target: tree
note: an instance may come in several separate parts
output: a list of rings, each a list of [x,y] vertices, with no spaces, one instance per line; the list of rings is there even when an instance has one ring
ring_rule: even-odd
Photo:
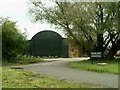
[[[46,21],[49,23],[56,25],[56,27],[61,28],[64,30],[67,35],[69,39],[71,39],[78,45],[80,53],[90,53],[90,51],[95,51],[99,48],[97,42],[97,36],[100,34],[107,34],[106,36],[104,35],[104,40],[102,44],[105,46],[103,47],[102,48],[102,52],[105,58],[111,56],[109,53],[111,52],[115,52],[118,50],[119,50],[119,35],[117,27],[118,15],[119,17],[117,10],[118,12],[119,7],[118,2],[110,3],[104,3],[98,2],[94,3],[88,2],[90,3],[66,2],[54,2],[54,5],[51,7],[45,5],[44,2],[39,1],[41,0],[37,0],[35,1],[30,1],[30,8],[29,13],[30,13],[33,18],[34,16],[35,21],[39,21],[41,20]],[[110,51],[113,50],[112,47],[115,47],[114,44],[118,46],[115,51],[114,51]],[[113,56],[109,58],[111,58],[115,55],[112,55]],[[108,50],[109,45],[110,47]],[[110,45],[111,43],[111,46]]]
[[[118,52],[116,51],[120,50],[120,37],[119,28],[118,30],[119,25],[118,24],[120,23],[119,20],[120,17],[119,16],[120,10],[119,12],[120,7],[120,5],[119,7],[120,2],[114,2],[112,3],[96,3],[96,5],[98,9],[96,9],[96,17],[98,17],[94,20],[96,20],[94,24],[95,25],[97,30],[98,30],[98,34],[104,34],[103,47],[104,48],[101,48],[102,51],[105,58],[111,59],[115,57],[113,56]]]
[[[64,30],[67,35],[69,39],[73,39],[76,44],[78,45],[78,50],[79,48],[80,53],[83,53],[80,51],[85,51],[84,48],[88,53],[91,49],[92,43],[89,44],[89,47],[87,44],[90,42],[93,42],[93,37],[92,39],[91,34],[97,35],[93,33],[95,32],[91,32],[91,30],[95,29],[93,27],[89,25],[92,15],[88,15],[92,13],[92,12],[89,11],[93,11],[90,5],[89,5],[85,3],[84,4],[82,3],[77,3],[61,2],[55,2],[55,6],[50,8],[45,6],[43,3],[38,0],[36,1],[31,1],[31,3],[30,3],[32,7],[30,7],[30,11],[29,11],[32,17],[33,16],[36,22],[37,21],[41,20],[45,21],[45,20],[50,23],[56,25],[57,28],[60,28],[60,30]],[[84,7],[85,7],[87,6],[90,8],[84,9]],[[88,48],[86,48],[85,49],[86,44]],[[86,13],[89,12],[91,13]],[[88,40],[89,42],[87,42]]]
[[[27,45],[26,44],[26,36],[17,29],[16,22],[14,22],[10,20],[7,18],[0,18],[0,22],[2,30],[2,58],[8,60],[12,60],[16,58],[18,56],[16,55],[23,54],[24,50]]]

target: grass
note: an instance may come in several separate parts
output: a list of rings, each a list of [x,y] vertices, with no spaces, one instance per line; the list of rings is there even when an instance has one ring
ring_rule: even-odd
[[[17,59],[13,60],[2,60],[2,66],[9,66],[14,65],[27,64],[35,63],[40,62],[44,62],[44,60],[40,57],[36,57],[24,55],[25,56],[19,56]]]
[[[84,60],[86,61],[73,62],[69,63],[69,66],[73,68],[85,70],[98,72],[101,73],[107,73],[118,74],[118,59],[116,60],[104,60],[105,63],[107,63],[107,65],[103,66],[98,65],[97,63],[99,63],[99,61],[94,61],[93,65],[92,63],[91,65],[91,60],[86,60],[88,61]]]
[[[19,65],[28,64],[40,62],[44,62],[44,60],[42,59],[38,59],[40,60],[21,60],[14,62],[9,62],[5,60],[5,62],[3,59],[2,63],[2,66],[6,66]]]
[[[2,86],[2,68],[0,68],[0,90]]]
[[[86,86],[83,86],[79,84],[74,84],[69,82],[65,80],[58,80],[51,78],[47,76],[39,75],[39,74],[26,71],[19,69],[13,69],[7,68],[3,68],[2,79],[2,88],[86,88]]]

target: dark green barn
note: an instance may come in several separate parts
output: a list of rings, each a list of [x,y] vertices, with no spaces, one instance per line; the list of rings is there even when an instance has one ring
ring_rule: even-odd
[[[30,54],[34,56],[38,56],[43,57],[43,56],[50,57],[48,56],[61,57],[68,57],[68,47],[66,39],[62,38],[58,33],[52,31],[48,31],[48,30],[46,31],[42,31],[33,36],[29,43],[29,51],[28,49],[29,54]]]

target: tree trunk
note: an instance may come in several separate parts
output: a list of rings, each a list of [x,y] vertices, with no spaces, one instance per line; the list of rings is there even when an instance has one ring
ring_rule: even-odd
[[[106,56],[105,58],[110,59],[108,60],[114,59],[115,54],[116,54],[119,49],[117,46],[117,44],[114,44],[107,55]]]
[[[110,60],[114,59],[114,57],[117,52],[118,51],[115,51],[111,50],[105,58]]]

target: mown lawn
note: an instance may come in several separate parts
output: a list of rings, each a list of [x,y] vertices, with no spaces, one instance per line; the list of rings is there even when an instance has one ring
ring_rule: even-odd
[[[34,73],[19,69],[13,69],[7,68],[3,68],[2,79],[2,88],[86,88],[86,86],[83,86],[79,84],[74,84],[69,82],[65,80],[58,80],[51,78],[50,77],[41,75]]]
[[[94,61],[93,65],[92,63],[91,65],[91,60],[86,60],[88,61],[84,60],[86,61],[73,62],[69,63],[69,66],[73,68],[86,70],[91,71],[93,71],[103,73],[109,73],[118,74],[118,61],[120,61],[119,59],[115,60],[107,60],[101,61],[107,63],[107,65],[103,66],[98,65],[97,63],[99,63],[99,61]]]

